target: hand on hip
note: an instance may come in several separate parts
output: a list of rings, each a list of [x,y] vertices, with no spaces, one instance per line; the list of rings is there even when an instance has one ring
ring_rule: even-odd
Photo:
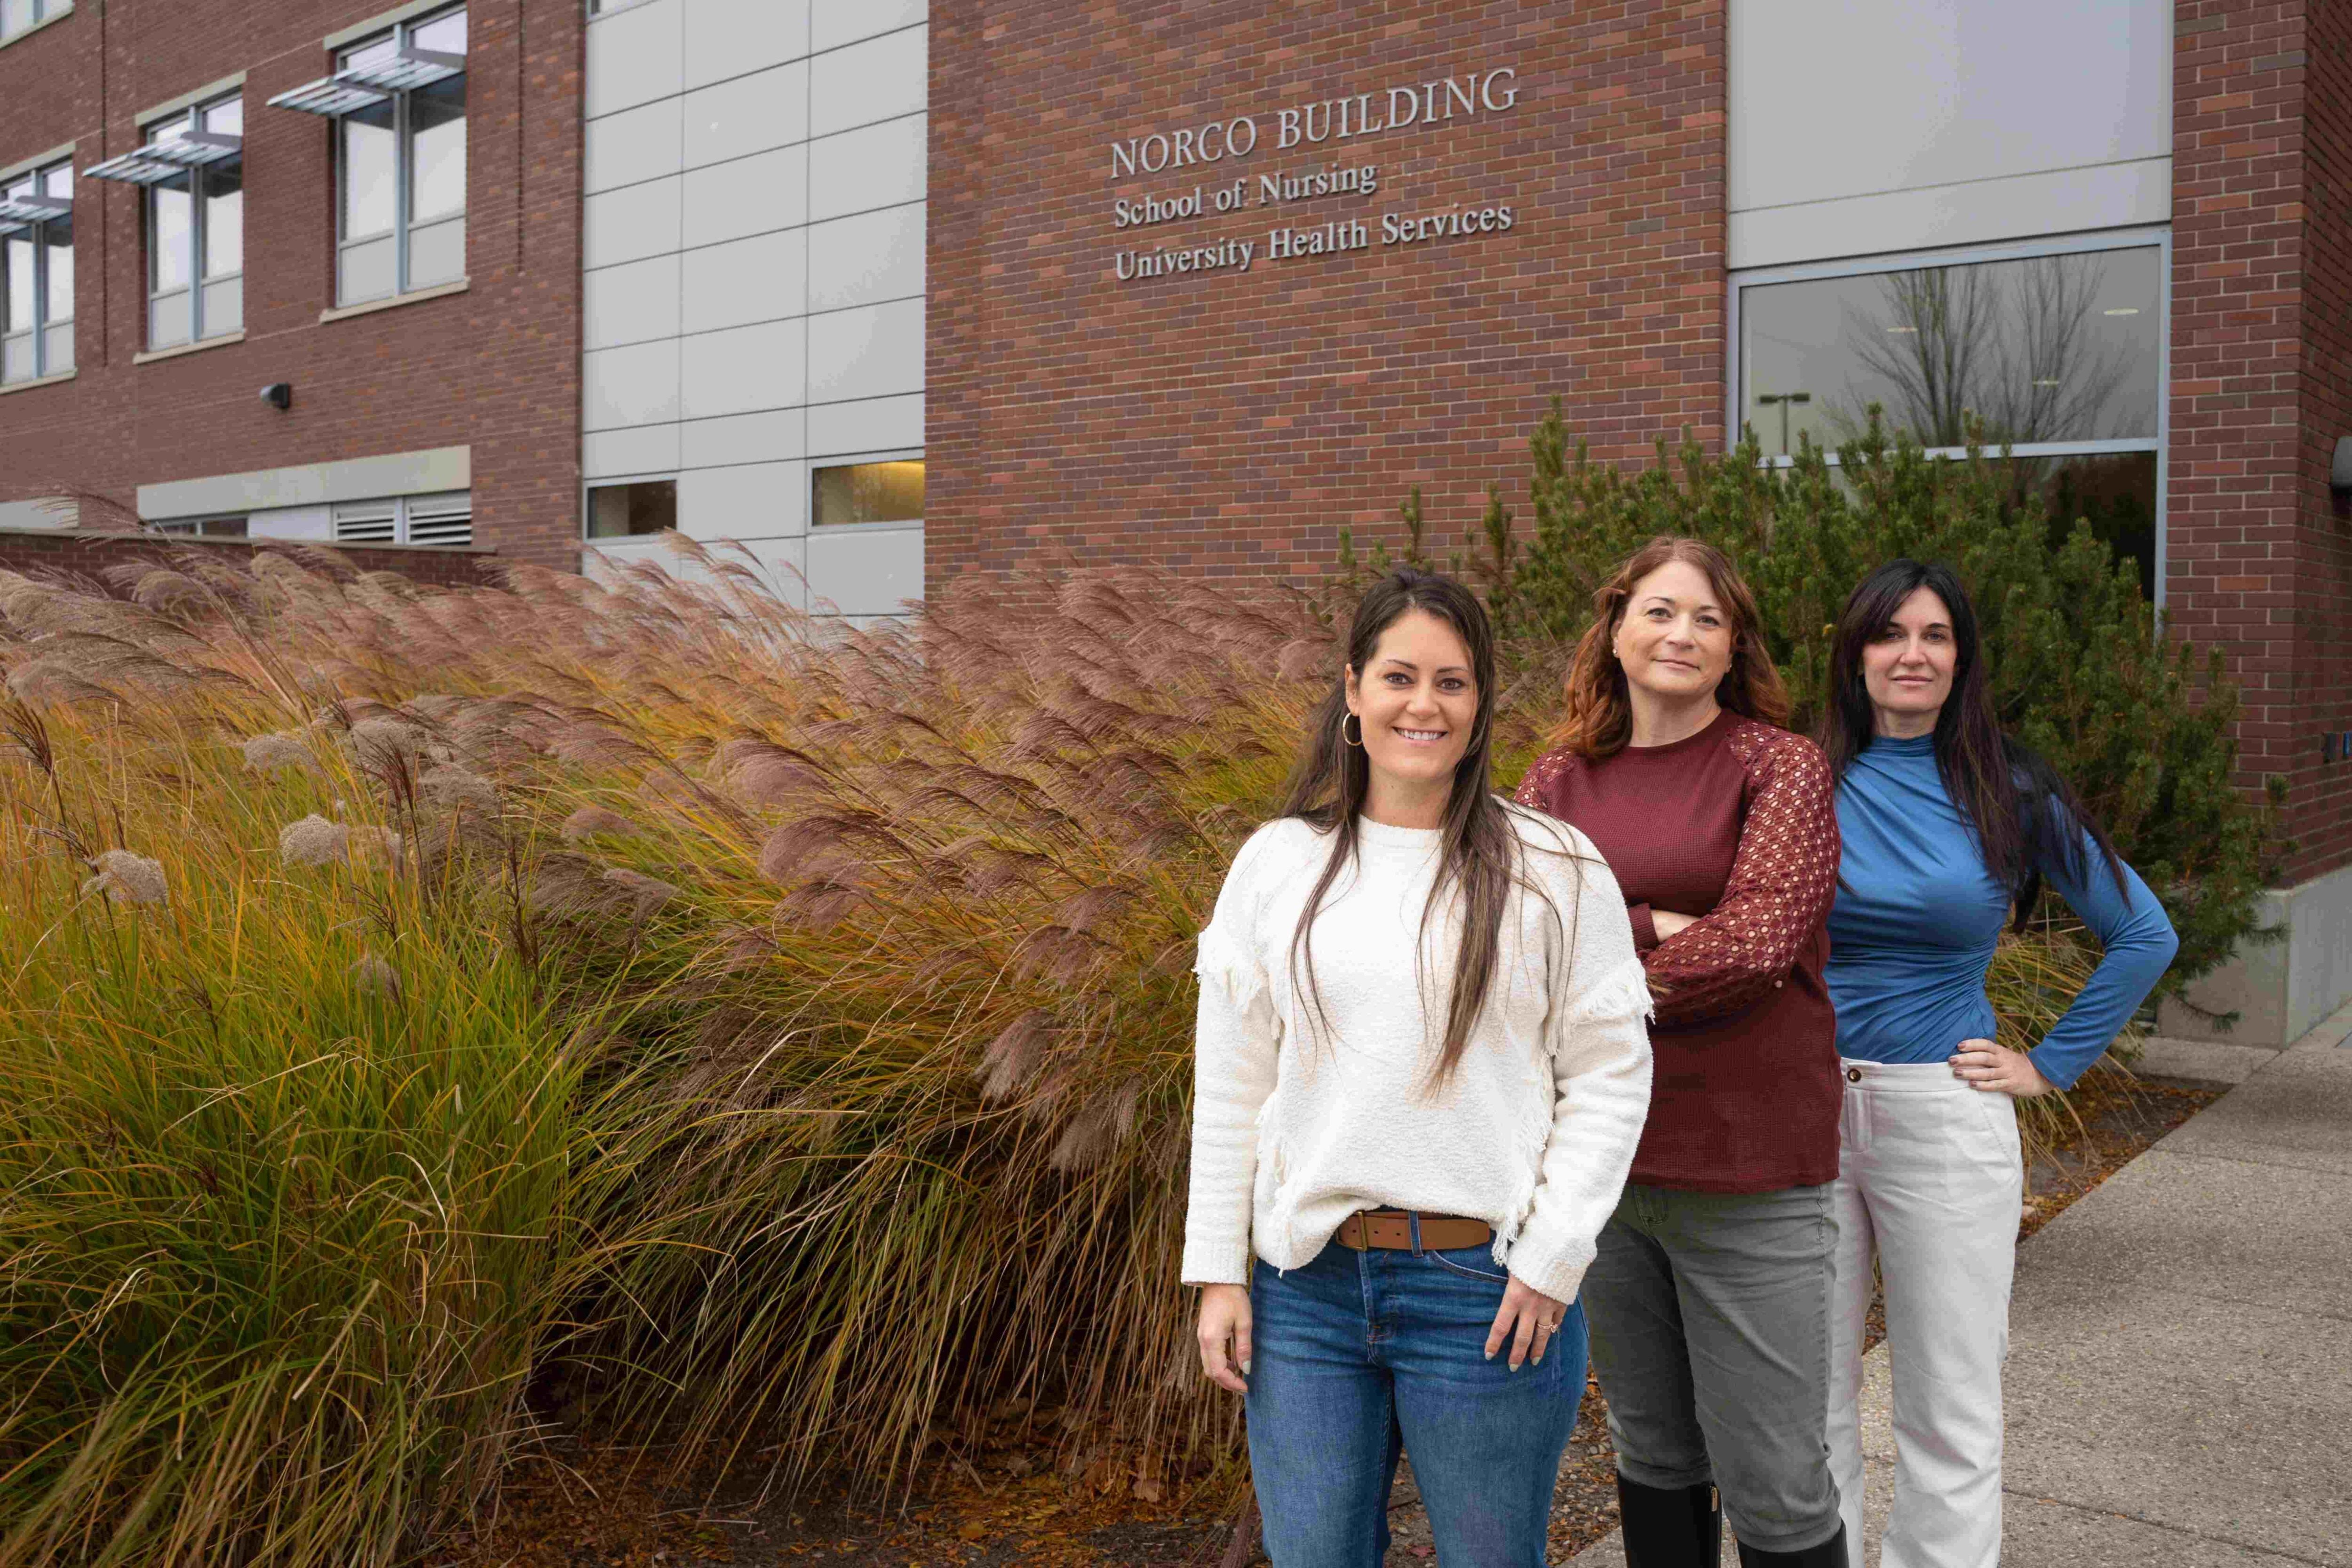
[[[2011,1050],[1985,1038],[1961,1040],[1949,1060],[1954,1075],[1981,1090],[2002,1092],[2021,1100],[2054,1091],[2054,1086],[2043,1079],[2026,1054]]]

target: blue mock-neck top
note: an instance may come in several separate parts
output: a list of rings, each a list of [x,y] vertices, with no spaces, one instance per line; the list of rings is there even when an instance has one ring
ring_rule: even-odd
[[[1838,1048],[1843,1057],[1888,1064],[1946,1061],[1963,1038],[1993,1038],[1996,1020],[1984,982],[2013,898],[1986,867],[1968,819],[1945,791],[1929,738],[1877,738],[1850,763],[1836,790],[1843,846],[1839,888],[1829,921],[1831,952],[1824,976],[1836,1011]],[[2120,889],[2085,832],[2081,877],[2044,865],[2041,872],[2105,946],[2103,961],[2063,1017],[2030,1055],[2040,1074],[2056,1087],[2069,1087],[2100,1055],[2161,976],[2177,949],[2177,937],[2155,896],[2128,867]]]

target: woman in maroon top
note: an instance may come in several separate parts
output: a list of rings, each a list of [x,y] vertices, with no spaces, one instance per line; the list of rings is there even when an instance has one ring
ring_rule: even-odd
[[[1745,1563],[1844,1568],[1847,1551],[1825,1445],[1826,1350],[1840,1100],[1834,1020],[1822,976],[1839,853],[1832,777],[1817,746],[1782,729],[1790,703],[1763,645],[1754,598],[1726,555],[1695,540],[1657,538],[1601,587],[1567,680],[1568,711],[1558,747],[1533,766],[1517,795],[1583,830],[1600,848],[1624,893],[1654,999],[1653,1106],[1626,1189],[1583,1285],[1593,1364],[1608,1401],[1630,1568],[1714,1568],[1727,1511]]]

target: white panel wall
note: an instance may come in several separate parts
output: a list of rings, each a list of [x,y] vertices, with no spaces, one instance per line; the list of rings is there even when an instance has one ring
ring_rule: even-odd
[[[1736,268],[2170,220],[2171,192],[2172,0],[1731,0],[1728,16],[1728,264]]]
[[[928,68],[928,0],[646,0],[591,22],[588,41],[583,466],[588,480],[677,477],[680,530],[699,539],[740,539],[769,566],[807,573],[806,596],[852,616],[887,614],[921,592],[922,525],[871,525],[810,534],[810,470],[831,463],[922,455]],[[620,560],[655,547],[634,542],[596,547]]]

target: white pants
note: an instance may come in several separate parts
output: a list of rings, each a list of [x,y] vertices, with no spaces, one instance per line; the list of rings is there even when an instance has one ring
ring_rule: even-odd
[[[2002,1375],[2022,1188],[2021,1155],[2014,1102],[2008,1095],[1977,1089],[1953,1075],[1948,1064],[1890,1065],[1845,1060],[1840,1175],[1832,1190],[1838,1229],[1832,1299],[1828,1440],[1853,1563],[1862,1564],[1864,1476],[1858,1417],[1863,1342],[1876,1256],[1884,1285],[1897,1458],[1893,1510],[1882,1542],[1880,1568],[1995,1568],[2001,1531]]]

